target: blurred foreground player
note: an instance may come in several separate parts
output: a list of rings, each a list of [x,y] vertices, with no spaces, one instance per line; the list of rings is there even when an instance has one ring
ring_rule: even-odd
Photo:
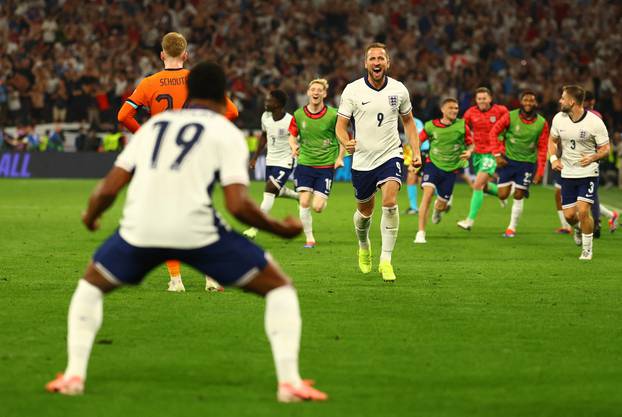
[[[298,357],[301,328],[300,312],[296,292],[290,280],[260,248],[228,227],[213,207],[211,195],[217,182],[221,184],[227,209],[237,220],[285,238],[293,238],[303,230],[300,221],[290,217],[280,221],[270,218],[259,209],[248,196],[248,155],[243,133],[222,116],[225,110],[225,76],[221,67],[213,63],[201,63],[191,70],[188,80],[190,108],[174,112],[166,112],[150,119],[120,155],[108,175],[94,190],[82,221],[91,232],[98,228],[100,216],[109,207],[126,184],[130,183],[119,229],[98,249],[73,294],[68,313],[68,364],[65,372],[46,385],[47,391],[70,395],[83,394],[89,357],[96,334],[101,326],[103,313],[103,295],[122,285],[140,283],[147,273],[168,259],[178,259],[213,277],[222,284],[236,286],[266,297],[265,328],[272,348],[278,381],[277,399],[282,402],[294,402],[304,400],[325,400],[328,395],[311,387],[309,381],[303,381],[298,372]],[[175,202],[180,200],[187,201],[181,212]]]
[[[134,134],[141,127],[135,118],[137,111],[141,108],[146,108],[152,116],[167,110],[184,108],[188,95],[187,88],[187,79],[189,70],[184,68],[184,63],[188,58],[187,41],[179,32],[169,32],[162,38],[160,57],[164,64],[164,70],[143,79],[131,95],[122,106],[118,114],[118,121]],[[181,276],[180,262],[176,260],[170,260],[166,263],[170,278],[168,286],[168,291],[181,292],[185,291]],[[238,116],[238,111],[234,103],[227,98],[225,117],[233,122]],[[209,277],[206,276],[206,291],[222,290],[222,287]],[[185,204],[185,201],[179,201],[178,204]]]

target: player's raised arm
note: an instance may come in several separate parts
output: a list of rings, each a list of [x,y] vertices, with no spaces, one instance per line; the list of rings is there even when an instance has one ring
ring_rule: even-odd
[[[140,125],[135,118],[135,116],[139,107],[137,104],[132,102],[128,99],[121,107],[118,113],[117,118],[120,123],[127,128],[130,132],[135,133],[140,127]]]
[[[538,140],[538,148],[537,163],[536,172],[534,176],[533,183],[537,184],[541,183],[545,168],[547,155],[548,141],[549,134],[550,134],[548,122],[544,121],[544,126]]]
[[[412,161],[412,165],[416,168],[421,167],[422,163],[421,159],[420,146],[419,136],[414,119],[412,112],[401,116],[406,136],[413,152]]]
[[[115,166],[111,170],[106,177],[97,184],[89,198],[87,210],[82,215],[82,221],[89,231],[96,231],[99,227],[99,219],[104,212],[113,204],[118,194],[130,181],[132,177],[131,173],[122,168]]]
[[[351,154],[355,152],[356,142],[355,138],[351,138],[348,133],[348,129],[349,119],[348,119],[341,115],[338,115],[336,124],[335,129],[335,133],[341,145],[345,150]]]
[[[267,142],[267,136],[265,131],[262,131],[262,132],[259,143],[255,152],[251,158],[249,162],[250,169],[254,169],[258,158],[261,154],[266,146]]]
[[[551,164],[551,168],[556,171],[561,172],[563,166],[558,156],[559,152],[558,151],[558,145],[560,141],[559,137],[553,135],[553,132],[550,132],[548,140],[548,151],[549,159]]]

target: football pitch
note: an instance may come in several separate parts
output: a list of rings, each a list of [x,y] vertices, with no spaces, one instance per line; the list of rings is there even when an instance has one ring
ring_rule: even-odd
[[[264,300],[231,288],[223,293],[205,293],[203,278],[193,270],[182,268],[187,293],[166,293],[168,277],[164,266],[153,271],[140,287],[121,289],[104,300],[104,321],[93,349],[84,397],[50,395],[42,388],[66,363],[66,316],[71,295],[94,249],[117,227],[122,199],[105,215],[100,232],[89,233],[78,220],[95,181],[85,180],[0,180],[0,297],[1,303],[0,416],[301,416],[479,416],[503,417],[516,416],[622,416],[622,231],[610,235],[604,221],[602,237],[594,243],[594,260],[582,263],[571,237],[553,233],[558,224],[552,188],[534,187],[525,207],[515,239],[501,238],[509,219],[511,205],[503,210],[495,199],[487,196],[473,231],[467,233],[455,226],[467,213],[470,191],[463,184],[457,187],[452,211],[437,225],[428,225],[427,245],[413,245],[418,217],[402,216],[393,262],[398,279],[395,284],[384,284],[376,270],[367,276],[358,272],[352,217],[355,202],[350,184],[336,183],[325,213],[313,216],[317,248],[303,249],[303,236],[288,242],[260,232],[256,242],[268,250],[294,280],[300,299],[303,321],[300,365],[302,377],[315,379],[331,398],[325,403],[277,404],[274,366],[263,325]],[[370,228],[375,269],[380,251],[379,209]],[[277,200],[272,215],[298,214],[295,201]],[[622,191],[601,190],[601,201],[622,208]],[[251,193],[260,201],[264,184],[254,182]],[[400,210],[407,207],[406,192],[400,192]],[[216,195],[218,208],[223,206],[220,194]],[[243,229],[237,222],[230,222],[238,231]]]

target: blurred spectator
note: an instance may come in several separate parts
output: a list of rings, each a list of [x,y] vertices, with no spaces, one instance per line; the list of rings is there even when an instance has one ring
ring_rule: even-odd
[[[65,137],[61,127],[57,126],[52,132],[47,131],[48,137],[47,151],[55,151],[60,152],[64,151]]]
[[[81,127],[77,137],[76,138],[75,143],[77,151],[84,151],[95,152],[99,151],[101,145],[101,141],[97,134],[96,130],[91,127],[86,133],[84,127]]]

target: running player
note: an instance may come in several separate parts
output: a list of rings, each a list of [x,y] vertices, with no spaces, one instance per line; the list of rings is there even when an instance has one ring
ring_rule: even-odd
[[[131,95],[122,106],[118,114],[118,121],[134,134],[141,127],[135,118],[137,111],[141,108],[147,108],[151,116],[170,109],[179,109],[185,106],[187,98],[187,79],[189,70],[184,68],[184,63],[188,60],[187,42],[183,35],[176,32],[169,32],[162,38],[160,57],[164,64],[164,70],[143,79]],[[167,291],[184,292],[185,288],[181,279],[181,264],[174,259],[166,262],[170,278]],[[226,117],[230,120],[235,120],[238,115],[237,107],[227,97]],[[206,291],[221,291],[222,287],[209,277],[206,276]]]
[[[265,213],[269,213],[274,203],[276,197],[280,196],[294,199],[298,199],[298,193],[291,189],[287,188],[286,184],[291,174],[293,166],[293,160],[288,140],[289,136],[288,130],[292,119],[292,115],[284,111],[287,100],[287,94],[281,90],[272,90],[267,97],[265,104],[265,111],[261,117],[262,135],[258,146],[249,163],[250,169],[255,169],[256,162],[267,144],[266,169],[266,184],[260,208]],[[247,237],[253,239],[257,236],[257,228],[249,228],[243,234]]]
[[[123,285],[139,284],[150,270],[168,259],[179,259],[199,270],[214,277],[224,285],[233,285],[266,297],[265,327],[272,349],[278,382],[277,399],[282,402],[328,399],[326,394],[313,388],[299,376],[298,366],[301,320],[297,295],[291,281],[265,253],[262,249],[229,228],[212,206],[212,193],[216,182],[222,185],[227,210],[240,221],[285,238],[293,238],[301,232],[302,226],[298,220],[290,217],[280,221],[269,217],[258,208],[248,196],[248,153],[243,133],[224,118],[226,78],[221,66],[211,63],[201,63],[194,67],[188,76],[189,100],[193,108],[163,113],[150,119],[120,155],[106,178],[93,192],[83,222],[90,231],[98,229],[101,215],[114,201],[119,192],[129,183],[120,227],[96,252],[72,297],[68,315],[68,363],[65,372],[45,386],[48,391],[68,395],[83,394],[89,358],[94,340],[103,320],[103,295]],[[188,202],[181,212],[176,202],[181,200]]]
[[[403,84],[387,75],[390,65],[390,58],[385,45],[381,43],[372,43],[365,49],[365,67],[367,74],[363,77],[348,84],[342,93],[336,130],[339,140],[353,156],[352,167],[352,178],[357,206],[353,220],[359,245],[358,254],[360,271],[368,274],[372,269],[372,257],[369,236],[369,231],[375,203],[375,194],[379,187],[382,193],[382,215],[380,225],[382,241],[382,249],[379,265],[379,270],[385,282],[394,282],[396,278],[391,261],[392,253],[396,242],[399,226],[399,214],[397,202],[398,192],[401,186],[403,153],[398,131],[398,119],[402,120],[404,131],[413,152],[412,165],[416,168],[421,166],[420,146],[412,109],[409,92]],[[352,118],[355,126],[355,137],[351,138],[348,134],[348,124]]]
[[[306,239],[305,248],[314,248],[317,243],[313,234],[311,209],[317,213],[321,213],[326,207],[332,184],[335,169],[343,166],[344,148],[340,146],[335,135],[335,126],[337,119],[337,110],[324,104],[329,85],[325,79],[314,79],[309,83],[307,93],[309,101],[307,105],[295,111],[289,128],[289,141],[292,154],[298,161],[294,176],[300,202],[299,213]]]
[[[591,260],[593,255],[592,246],[594,221],[590,216],[591,206],[594,202],[594,197],[598,187],[599,173],[597,161],[606,156],[609,151],[609,139],[606,127],[599,117],[583,108],[585,90],[581,87],[576,85],[564,86],[560,100],[561,110],[553,119],[549,140],[549,151],[552,168],[557,171],[561,171],[562,191],[562,205],[566,219],[574,228],[574,238],[577,245],[582,246],[580,260]],[[557,155],[559,143],[561,146],[561,159]]]
[[[448,210],[457,174],[463,170],[472,154],[473,146],[470,131],[463,118],[458,120],[459,106],[458,101],[454,98],[445,98],[441,104],[442,118],[426,122],[424,128],[420,133],[419,137],[422,143],[428,142],[430,146],[429,160],[424,164],[422,184],[423,195],[420,207],[418,230],[414,243],[427,243],[426,236],[426,226],[429,207],[435,192],[437,193],[432,216],[432,221],[435,225],[440,222],[442,213]]]
[[[497,195],[497,185],[492,181],[497,165],[493,152],[498,146],[497,141],[491,142],[489,133],[495,123],[509,111],[505,106],[492,103],[492,93],[487,87],[479,87],[475,93],[476,104],[467,110],[464,115],[465,122],[469,127],[473,135],[473,140],[475,147],[472,161],[476,176],[474,183],[469,213],[466,219],[458,222],[459,227],[466,230],[470,230],[483,203],[485,190],[493,195]]]
[[[528,197],[528,191],[531,183],[537,184],[541,182],[545,167],[549,130],[548,122],[536,111],[538,105],[536,93],[530,90],[524,90],[520,96],[520,108],[516,109],[501,117],[495,124],[490,132],[490,141],[494,142],[498,138],[502,138],[495,156],[499,162],[499,172],[498,195],[501,200],[506,200],[509,196],[513,186],[514,190],[510,222],[503,237],[514,237],[519,219],[523,211],[524,197]]]

